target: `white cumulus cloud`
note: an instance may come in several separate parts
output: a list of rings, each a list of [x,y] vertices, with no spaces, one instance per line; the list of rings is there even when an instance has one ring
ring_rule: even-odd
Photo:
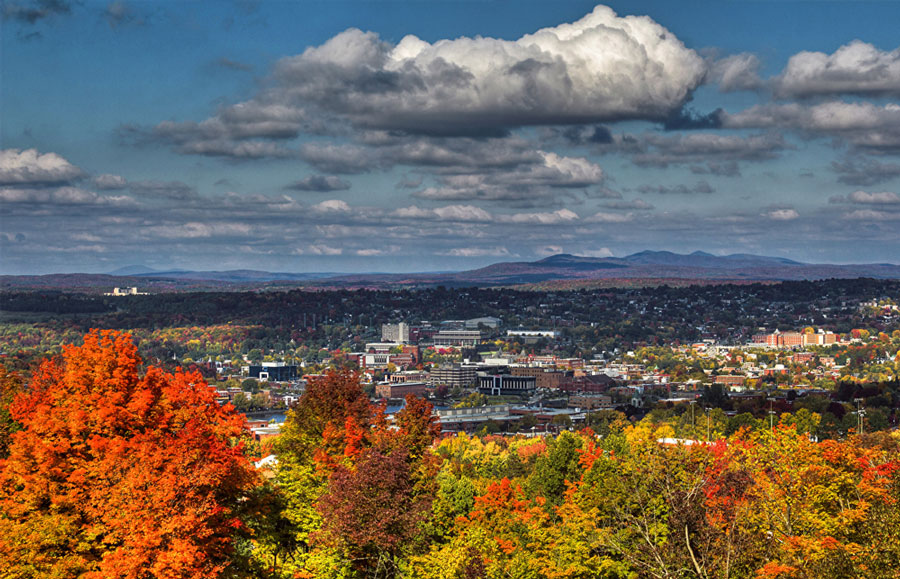
[[[895,152],[900,149],[900,105],[893,103],[882,105],[868,102],[829,101],[809,106],[797,103],[757,105],[739,113],[722,115],[723,126],[727,128],[790,128],[816,136],[834,136],[842,138],[859,148],[880,152]]]
[[[634,218],[633,214],[629,213],[623,214],[617,213],[599,212],[586,219],[587,221],[597,223],[624,223],[632,221]]]
[[[710,70],[710,76],[718,85],[721,91],[726,92],[745,90],[754,90],[762,87],[763,82],[759,75],[760,62],[756,55],[749,53],[742,53],[723,58],[714,62]]]
[[[453,248],[442,252],[438,252],[438,255],[442,255],[456,257],[475,257],[498,256],[509,256],[511,254],[507,248],[502,246],[494,247],[475,247]]]
[[[536,213],[519,213],[500,217],[499,220],[511,223],[529,223],[545,225],[551,225],[575,221],[579,218],[577,214],[567,209],[561,209],[554,212]]]
[[[221,110],[216,116],[198,123],[161,123],[151,136],[169,141],[185,153],[230,155],[227,143],[250,138],[285,139],[314,128],[309,119],[341,119],[356,126],[432,134],[497,134],[513,127],[637,119],[663,120],[682,107],[706,76],[706,62],[668,30],[647,16],[618,16],[610,7],[599,6],[578,21],[543,29],[515,40],[482,37],[447,39],[430,43],[410,34],[395,45],[373,33],[351,28],[300,54],[279,60],[265,90],[249,101]],[[239,151],[245,157],[259,152]]]
[[[792,56],[784,70],[775,82],[776,92],[781,96],[799,98],[830,95],[849,94],[877,96],[900,96],[900,50],[883,51],[858,39],[841,47],[832,54],[805,51]]]
[[[799,213],[795,209],[789,208],[782,208],[780,209],[773,209],[764,213],[763,216],[776,221],[788,221],[796,219],[799,217]]]
[[[854,203],[867,204],[896,204],[900,203],[900,196],[893,192],[878,192],[870,193],[863,191],[855,191],[849,195],[849,200]]]
[[[580,256],[589,257],[599,258],[603,258],[612,257],[613,255],[612,251],[608,247],[603,247],[599,249],[594,249],[584,250],[578,253]]]
[[[79,168],[71,164],[61,156],[55,153],[40,153],[35,149],[21,150],[17,149],[0,150],[0,185],[25,185],[58,184],[67,182],[82,177],[83,173]]]
[[[396,209],[393,213],[394,216],[402,218],[438,220],[472,222],[489,222],[493,220],[492,215],[484,209],[470,205],[451,205],[439,207],[432,209],[421,208],[414,205],[408,207]]]
[[[292,252],[297,255],[304,255],[335,256],[343,254],[343,249],[338,247],[333,247],[323,244],[311,244],[305,247],[296,249]]]
[[[326,200],[312,206],[312,209],[318,212],[348,212],[352,209],[345,201],[333,199],[331,200]]]

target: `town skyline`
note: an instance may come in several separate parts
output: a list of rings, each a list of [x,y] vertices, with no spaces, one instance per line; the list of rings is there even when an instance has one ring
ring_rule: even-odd
[[[694,2],[689,10],[662,2],[520,2],[163,3],[32,1],[3,2],[0,179],[2,274],[102,273],[137,264],[157,269],[365,272],[459,271],[504,261],[534,261],[556,253],[609,258],[650,250],[771,255],[811,263],[896,263],[900,250],[900,53],[894,28],[900,9],[894,2]]]

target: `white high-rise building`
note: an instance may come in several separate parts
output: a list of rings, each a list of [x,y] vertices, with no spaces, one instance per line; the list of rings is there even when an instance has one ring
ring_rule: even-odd
[[[403,322],[396,324],[383,324],[382,326],[381,337],[382,341],[389,342],[402,343],[404,344],[409,342],[409,326]]]

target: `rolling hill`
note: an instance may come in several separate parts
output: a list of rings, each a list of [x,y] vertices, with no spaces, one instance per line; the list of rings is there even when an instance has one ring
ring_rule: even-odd
[[[900,265],[884,263],[876,264],[808,264],[780,257],[740,254],[717,256],[703,251],[681,254],[665,251],[643,251],[623,257],[585,257],[566,254],[557,254],[533,262],[503,262],[472,270],[453,272],[401,274],[379,273],[341,274],[318,272],[287,273],[250,270],[208,271],[156,271],[140,266],[130,266],[109,274],[58,274],[39,276],[0,276],[0,289],[9,290],[37,289],[58,289],[72,291],[108,291],[114,286],[138,286],[150,292],[190,291],[310,288],[379,288],[444,286],[451,287],[478,286],[509,286],[572,280],[621,280],[623,284],[633,285],[641,280],[694,280],[698,282],[764,282],[837,278],[853,278],[900,279]]]

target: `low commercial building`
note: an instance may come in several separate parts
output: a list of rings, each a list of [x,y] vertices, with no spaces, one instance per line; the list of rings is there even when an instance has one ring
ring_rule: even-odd
[[[106,296],[114,296],[119,297],[123,296],[140,295],[149,295],[149,293],[143,292],[139,292],[137,287],[127,287],[123,288],[115,287],[112,292],[103,293]]]
[[[365,344],[365,349],[366,353],[388,353],[392,350],[396,350],[399,346],[399,344],[392,342],[371,342]]]
[[[478,331],[456,330],[443,330],[433,335],[433,341],[435,346],[471,347],[480,344],[482,339],[482,334]]]
[[[597,374],[595,375],[574,375],[565,379],[559,386],[560,390],[571,393],[598,393],[607,391],[616,385],[616,380],[605,374]]]
[[[774,348],[792,348],[817,345],[821,346],[834,344],[839,342],[839,335],[831,332],[826,332],[822,330],[816,333],[783,332],[777,331],[767,334],[757,334],[752,337],[752,345]]]
[[[428,387],[427,383],[423,382],[406,382],[404,383],[387,383],[377,384],[375,389],[376,395],[381,398],[396,399],[404,398],[410,394],[418,397],[422,397],[426,394]]]
[[[612,398],[607,395],[577,395],[569,397],[567,405],[570,408],[578,408],[584,410],[591,410],[608,408],[612,408]]]
[[[520,337],[525,338],[525,342],[529,344],[529,340],[534,342],[542,338],[555,339],[560,336],[560,332],[551,330],[507,330],[507,337]]]
[[[714,381],[716,384],[720,384],[728,386],[743,386],[746,380],[745,376],[735,375],[720,375],[714,377]]]
[[[401,372],[397,372],[390,374],[389,381],[393,383],[416,382],[427,382],[429,377],[428,373],[419,371],[405,371]]]
[[[406,353],[399,353],[395,354],[385,353],[371,353],[362,355],[359,360],[360,366],[369,369],[380,369],[387,368],[389,364],[393,364],[396,368],[405,368],[414,364],[414,358],[412,354]]]
[[[391,354],[387,353],[369,353],[361,356],[359,360],[360,366],[366,368],[378,369],[381,368],[386,368],[390,360]]]
[[[804,334],[804,345],[828,345],[835,344],[840,341],[838,334],[830,332],[823,332],[819,332],[814,334]]]
[[[483,406],[481,407],[438,410],[433,413],[437,416],[443,432],[453,432],[457,431],[474,432],[489,422],[497,423],[503,431],[509,430],[510,423],[520,420],[523,416],[510,413],[512,408],[508,405]]]
[[[532,376],[516,376],[509,374],[493,374],[479,373],[478,377],[479,385],[479,392],[484,394],[496,396],[501,395],[512,395],[531,394],[536,388],[536,378]]]
[[[537,388],[556,389],[568,378],[572,378],[572,373],[563,371],[552,370],[540,367],[530,366],[514,366],[510,368],[510,373],[514,376],[531,376],[535,378]]]
[[[469,388],[474,386],[476,381],[476,367],[473,365],[448,365],[446,366],[441,366],[432,370],[429,377],[429,382],[432,387],[444,385],[450,388]]]
[[[465,321],[464,325],[466,329],[477,329],[481,326],[496,329],[502,324],[502,320],[499,318],[489,316],[487,317],[474,318]]]
[[[250,365],[248,373],[249,377],[257,379],[261,381],[270,381],[283,382],[296,380],[298,376],[298,367],[295,365],[287,365],[282,362],[264,362],[260,365]]]

